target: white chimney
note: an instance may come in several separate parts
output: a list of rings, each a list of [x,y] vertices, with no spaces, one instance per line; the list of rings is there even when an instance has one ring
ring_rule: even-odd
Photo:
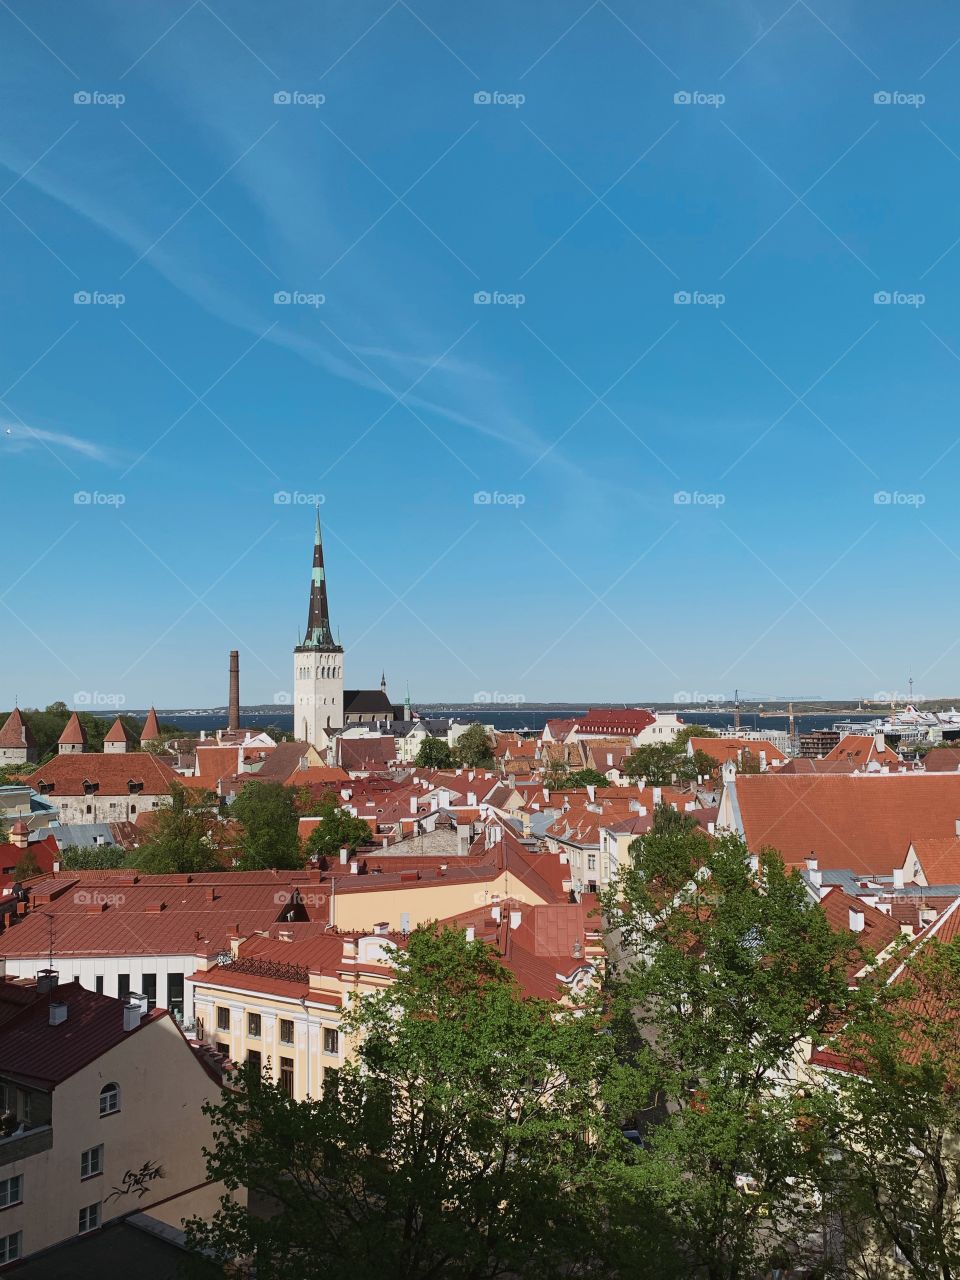
[[[521,920],[521,911],[510,911],[510,929],[514,930],[519,927]]]
[[[902,868],[893,870],[893,887],[896,889],[902,889],[904,886],[904,872]]]
[[[125,1032],[133,1031],[139,1027],[142,1015],[142,1011],[139,1001],[135,1000],[130,1000],[124,1005],[123,1012],[123,1026]]]
[[[662,803],[662,788],[659,786],[653,786],[653,804],[655,808]]]
[[[49,1026],[56,1026],[66,1022],[68,1012],[68,1008],[66,1002],[51,1002],[49,1009]]]
[[[809,871],[816,871],[818,866],[818,858],[809,855],[806,860],[806,865]]]
[[[811,869],[808,873],[810,883],[814,888],[821,889],[823,882],[823,877],[822,872],[816,869]]]
[[[595,798],[596,788],[594,784],[588,784],[586,788],[589,803],[595,803]]]
[[[959,839],[960,837],[960,819],[955,819],[955,833]],[[957,767],[960,768],[960,766]]]
[[[498,905],[494,905],[491,912],[493,920],[499,924],[501,919],[501,909]]]
[[[350,864],[350,872],[355,875],[359,873],[358,864],[356,860],[353,860]]]
[[[382,936],[387,934],[389,929],[389,922],[384,921],[374,924],[374,934],[378,936]]]
[[[857,933],[863,931],[865,923],[864,913],[851,908],[849,911],[849,927],[851,932]]]
[[[885,746],[885,741],[882,733],[878,733],[874,735],[874,747],[877,752],[883,751]]]
[[[466,927],[465,933],[466,941],[472,943],[475,939],[475,927],[472,925]]]
[[[418,797],[415,795],[411,795],[410,800],[410,811],[411,815],[416,815],[418,808]]]
[[[348,862],[349,856],[349,852],[347,848],[343,847],[340,850],[340,864],[345,866]]]

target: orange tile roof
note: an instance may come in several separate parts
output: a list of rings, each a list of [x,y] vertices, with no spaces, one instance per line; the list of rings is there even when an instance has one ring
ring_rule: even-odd
[[[9,748],[35,747],[35,740],[31,730],[23,719],[19,708],[14,708],[5,721],[0,731],[0,747]]]
[[[691,737],[689,741],[693,751],[702,751],[721,764],[731,760],[737,763],[744,752],[750,754],[755,760],[759,760],[760,752],[764,753],[768,765],[784,762],[788,757],[768,740],[758,739]]]
[[[919,861],[928,885],[960,884],[960,838],[955,835],[942,837],[921,837],[912,841],[914,851]]]
[[[80,721],[77,713],[73,711],[58,740],[58,744],[76,746],[81,745],[85,746],[87,742],[86,733]]]
[[[787,775],[770,772],[760,775],[741,775],[736,780],[735,791],[746,841],[752,852],[767,847],[777,849],[788,863],[798,865],[811,856],[816,857],[822,870],[850,869],[857,873],[889,875],[903,864],[909,844],[918,838],[954,836],[960,813],[960,775],[912,773],[830,775]]]
[[[858,766],[864,766],[871,762],[875,762],[881,765],[899,766],[900,762],[898,755],[884,744],[878,749],[873,736],[857,735],[850,734],[841,738],[840,742],[822,758],[827,762],[840,761],[850,762]]]
[[[178,775],[156,756],[145,752],[121,753],[83,753],[58,755],[28,775],[27,781],[39,791],[45,783],[55,796],[83,796],[85,782],[99,783],[98,789],[101,795],[119,795],[128,793],[128,782],[143,783],[142,793],[149,795],[169,794],[171,783],[180,780]]]

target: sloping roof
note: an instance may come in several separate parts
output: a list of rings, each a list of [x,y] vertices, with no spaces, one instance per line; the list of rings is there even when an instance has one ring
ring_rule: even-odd
[[[847,761],[861,767],[871,762],[897,767],[900,762],[898,755],[883,743],[878,749],[874,736],[857,735],[851,734],[841,738],[840,742],[824,756],[824,761]]]
[[[578,735],[591,734],[629,735],[638,733],[656,722],[656,717],[648,709],[615,709],[591,708],[584,717],[577,718],[576,727]]]
[[[926,772],[955,772],[960,770],[960,747],[935,747],[925,754],[922,761]]]
[[[132,744],[135,740],[134,736],[126,727],[118,715],[107,733],[104,737],[104,743],[122,743],[126,745]]]
[[[690,747],[694,752],[698,750],[703,752],[719,763],[730,761],[739,762],[744,754],[748,754],[758,761],[762,752],[768,765],[784,762],[788,757],[768,740],[758,739],[695,737],[689,739]]]
[[[348,770],[364,770],[384,768],[396,759],[396,740],[391,736],[349,738],[343,737],[337,738],[337,750],[342,768]]]
[[[60,745],[83,746],[87,745],[87,736],[76,712],[73,712],[66,724],[58,740]]]
[[[777,849],[788,863],[799,864],[809,856],[817,857],[821,870],[850,868],[858,873],[889,875],[903,864],[909,844],[919,838],[954,836],[960,812],[960,774],[899,773],[804,776],[769,772],[761,775],[740,775],[735,786],[746,842],[753,853],[767,847]]]
[[[28,775],[26,781],[39,790],[43,783],[57,796],[83,795],[85,782],[97,783],[101,795],[119,795],[128,793],[128,782],[143,783],[143,793],[149,795],[169,794],[171,783],[183,780],[172,769],[157,757],[146,752],[126,753],[84,753],[57,755]]]
[[[851,912],[863,915],[863,929],[857,933],[857,941],[875,955],[879,955],[900,936],[899,922],[889,915],[859,898],[851,896],[838,887],[833,887],[820,899],[820,906],[832,928],[837,931],[852,931]]]
[[[915,839],[912,843],[914,851],[919,861],[929,886],[952,884],[960,883],[960,838],[954,835],[942,837],[923,837]]]
[[[24,720],[18,707],[14,709],[5,720],[0,732],[0,748],[34,747],[36,743],[28,724]]]
[[[310,743],[295,741],[278,743],[274,750],[270,752],[260,769],[250,777],[263,781],[272,781],[286,783],[292,774],[302,768],[302,762],[313,752]]]
[[[148,712],[141,733],[141,742],[148,741],[154,741],[160,738],[160,728],[155,710],[152,706]]]
[[[75,981],[58,986],[53,999],[67,1005],[67,1020],[55,1026],[49,1024],[50,999],[37,999],[5,1024],[0,1042],[0,1071],[32,1079],[49,1086],[59,1084],[144,1027],[169,1016],[167,1010],[157,1008],[142,1017],[138,1029],[124,1032],[123,1001],[87,990]]]
[[[388,696],[379,689],[375,690],[345,690],[343,696],[343,712],[345,720],[349,715],[378,715],[389,719],[394,717],[394,706]]]

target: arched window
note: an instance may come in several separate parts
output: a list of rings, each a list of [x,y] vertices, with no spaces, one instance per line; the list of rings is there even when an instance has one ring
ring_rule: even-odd
[[[103,1087],[100,1092],[99,1111],[101,1117],[118,1112],[120,1108],[120,1088],[116,1082],[110,1082]]]

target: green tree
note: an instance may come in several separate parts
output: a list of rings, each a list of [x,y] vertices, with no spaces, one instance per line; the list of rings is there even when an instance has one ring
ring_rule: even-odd
[[[335,796],[330,795],[323,798],[320,820],[311,831],[307,844],[307,852],[328,858],[335,858],[341,848],[347,848],[353,853],[360,847],[371,842],[371,828],[365,821],[349,814],[339,804]]]
[[[452,750],[455,763],[465,767],[473,768],[486,766],[493,763],[492,747],[483,724],[473,723],[456,741]]]
[[[636,1195],[658,1204],[669,1220],[679,1268],[684,1275],[712,1280],[747,1280],[788,1259],[802,1264],[816,1212],[822,1150],[815,1146],[808,1120],[810,1101],[792,1087],[791,1067],[809,1043],[819,1044],[861,998],[848,985],[848,965],[863,962],[852,935],[835,933],[795,872],[787,873],[779,856],[771,852],[752,863],[742,842],[729,834],[710,839],[684,815],[658,810],[652,832],[631,844],[630,859],[604,898],[608,921],[621,940],[612,992],[618,1007],[617,1025],[635,1068],[640,1102],[635,1117],[646,1141],[635,1175]]]
[[[208,1177],[277,1207],[267,1219],[225,1198],[212,1220],[188,1222],[188,1240],[227,1266],[236,1256],[255,1259],[258,1280],[371,1280],[382,1275],[403,1280],[478,1280],[497,1277],[609,1277],[618,1273],[617,1252],[624,1235],[619,1216],[602,1207],[616,1201],[617,1172],[633,1152],[600,1106],[603,1085],[614,1069],[611,1039],[602,1035],[597,1007],[562,1013],[552,1002],[522,999],[516,981],[482,941],[468,942],[462,930],[417,929],[396,957],[396,983],[356,1003],[344,1026],[357,1042],[357,1058],[342,1069],[322,1099],[294,1103],[278,1087],[245,1074],[238,1090],[208,1108],[217,1135],[208,1159]],[[630,1205],[635,1218],[642,1218],[643,1206]]]
[[[293,790],[275,782],[250,781],[244,785],[231,806],[230,815],[241,824],[240,855],[235,863],[242,870],[270,869],[296,869],[305,865],[298,832],[299,815]]]
[[[182,786],[172,784],[172,805],[162,807],[151,814],[145,842],[126,855],[126,864],[146,874],[193,873],[226,869],[222,850],[223,828],[214,808],[217,798],[210,793],[190,793]]]
[[[66,846],[61,852],[60,860],[62,868],[69,870],[106,870],[117,869],[129,864],[124,849],[115,845],[101,845],[93,847]]]
[[[14,868],[13,877],[15,881],[27,881],[43,874],[33,850],[28,847],[21,855]]]
[[[686,751],[688,743],[691,737],[706,738],[715,738],[719,736],[716,731],[704,725],[698,724],[688,724],[679,729],[671,744],[679,751]]]
[[[716,770],[717,766],[714,759],[699,749],[691,756],[687,754],[686,747],[678,749],[675,743],[644,744],[634,750],[624,761],[623,772],[634,779],[646,778],[647,785],[666,785],[697,781],[697,776],[708,776]]]
[[[823,1096],[823,1121],[836,1158],[828,1164],[827,1208],[840,1225],[843,1247],[832,1260],[831,1274],[857,1280],[877,1280],[895,1273],[922,1280],[956,1280],[960,1271],[960,941],[941,944],[934,936],[907,958],[901,978],[890,986],[880,986],[859,1017],[845,1025],[833,1047],[854,1068],[836,1076],[833,1089]],[[895,1251],[899,1251],[900,1267],[895,1270]]]
[[[584,788],[590,785],[604,787],[609,786],[609,781],[604,774],[593,768],[585,768],[569,772],[564,786],[572,788]]]
[[[451,767],[453,763],[453,755],[449,746],[445,740],[434,736],[427,736],[421,743],[414,763],[417,768],[438,768],[443,769]]]

